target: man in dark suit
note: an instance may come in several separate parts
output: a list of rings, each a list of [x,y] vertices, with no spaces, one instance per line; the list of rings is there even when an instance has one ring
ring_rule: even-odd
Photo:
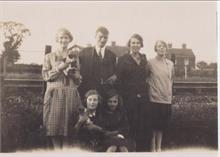
[[[94,47],[88,47],[82,50],[79,55],[80,65],[80,72],[82,76],[82,82],[79,88],[79,91],[82,98],[83,98],[85,93],[89,90],[92,89],[96,89],[102,96],[105,89],[112,87],[116,79],[115,71],[116,65],[116,56],[113,52],[106,48],[106,44],[108,39],[109,32],[107,28],[103,27],[99,27],[96,31],[95,40],[96,38],[96,43]]]

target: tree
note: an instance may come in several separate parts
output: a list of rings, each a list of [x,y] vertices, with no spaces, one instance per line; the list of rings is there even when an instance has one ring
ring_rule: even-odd
[[[30,35],[30,30],[25,27],[22,23],[18,23],[13,21],[9,21],[5,22],[0,22],[0,29],[2,32],[5,39],[6,40],[2,43],[4,47],[3,56],[6,56],[7,60],[7,64],[13,64],[19,60],[20,59],[20,55],[18,49],[21,44],[22,44],[23,40],[24,39],[26,35]]]
[[[215,63],[211,63],[207,66],[212,69],[217,69],[217,63],[216,62]]]
[[[200,61],[197,63],[197,67],[201,70],[202,70],[208,67],[208,64],[204,61]]]

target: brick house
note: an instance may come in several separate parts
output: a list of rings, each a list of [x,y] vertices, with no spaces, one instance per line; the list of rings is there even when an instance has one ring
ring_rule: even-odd
[[[116,56],[119,57],[123,55],[124,55],[124,54],[129,52],[129,48],[126,46],[120,46],[116,45],[116,42],[114,41],[112,41],[110,46],[107,46],[107,48],[111,50],[114,54],[115,53]]]
[[[174,48],[173,49],[172,44],[168,44],[168,52],[167,57],[174,62],[175,66],[175,69],[178,71],[184,71],[184,67],[187,66],[187,70],[190,70],[188,71],[195,69],[196,63],[196,58],[193,51],[192,50],[192,49],[187,48],[187,46],[186,44],[182,44],[182,48]]]

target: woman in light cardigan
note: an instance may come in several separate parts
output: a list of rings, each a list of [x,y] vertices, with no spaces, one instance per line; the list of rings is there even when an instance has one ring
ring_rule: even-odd
[[[159,40],[160,41],[157,41],[154,48],[157,55],[154,59],[149,60],[150,77],[149,78],[149,99],[151,103],[152,115],[152,126],[153,132],[151,144],[151,151],[155,152],[160,152],[161,150],[161,146],[163,134],[164,129],[166,128],[171,115],[172,92],[173,79],[174,75],[174,67],[173,62],[169,61],[171,60],[166,59],[167,48],[167,44],[163,41]]]

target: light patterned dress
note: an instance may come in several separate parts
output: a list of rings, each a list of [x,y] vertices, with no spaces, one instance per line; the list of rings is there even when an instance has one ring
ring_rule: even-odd
[[[43,122],[46,129],[46,136],[55,136],[59,135],[63,136],[67,136],[73,132],[70,132],[74,126],[75,122],[77,121],[78,115],[78,110],[81,105],[81,100],[77,89],[77,85],[74,82],[73,78],[65,75],[63,71],[58,71],[57,66],[63,62],[64,57],[59,55],[55,52],[45,55],[42,71],[43,78],[47,83],[47,87],[44,98],[43,118]]]

